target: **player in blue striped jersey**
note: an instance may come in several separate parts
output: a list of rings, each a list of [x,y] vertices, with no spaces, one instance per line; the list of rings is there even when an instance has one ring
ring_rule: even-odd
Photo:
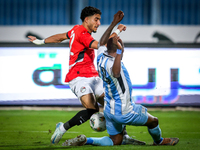
[[[106,119],[106,125],[107,131],[110,136],[110,145],[120,145],[122,142],[124,125],[147,126],[148,130],[154,141],[153,145],[174,145],[178,143],[179,139],[177,138],[161,138],[161,129],[159,128],[158,119],[147,112],[147,108],[141,105],[134,103],[132,99],[132,84],[127,70],[124,65],[122,61],[124,50],[124,45],[121,39],[117,35],[109,39],[107,43],[107,48],[104,44],[101,40],[106,40],[110,36],[108,36],[111,32],[108,28],[104,35],[100,41],[100,46],[98,50],[97,61],[97,66],[100,78],[102,78],[105,91],[104,106],[104,115]]]
[[[98,50],[97,64],[98,68],[99,75],[103,80],[104,85],[105,93],[104,111],[108,112],[114,115],[124,115],[131,111],[132,111],[134,104],[132,101],[131,95],[132,91],[132,86],[130,78],[128,72],[123,63],[119,64],[121,65],[120,74],[116,75],[114,73],[112,70],[115,59],[112,55],[108,54],[106,46],[101,46]],[[116,37],[109,39],[109,42],[112,42],[112,40],[118,38]]]

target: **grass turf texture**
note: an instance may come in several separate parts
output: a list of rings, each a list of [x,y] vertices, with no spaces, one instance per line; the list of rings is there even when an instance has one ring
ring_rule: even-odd
[[[179,143],[175,146],[151,146],[152,140],[148,132],[146,127],[141,127],[127,126],[127,130],[129,135],[139,140],[145,141],[149,145],[142,146],[124,145],[107,147],[95,146],[88,145],[76,147],[63,147],[62,144],[66,139],[73,138],[80,134],[84,134],[88,137],[99,137],[108,135],[106,131],[102,132],[96,132],[91,129],[88,121],[80,126],[75,126],[65,133],[59,144],[55,145],[50,144],[50,140],[51,136],[54,132],[56,123],[61,121],[64,122],[68,120],[78,112],[74,111],[54,111],[56,110],[48,111],[38,111],[30,110],[32,111],[22,110],[0,110],[0,149],[33,149],[38,150],[49,149],[47,150],[56,149],[74,149],[78,150],[82,149],[86,150],[90,150],[94,149],[99,150],[103,150],[107,149],[112,150],[128,150],[132,149],[143,150],[170,150],[168,149],[179,150],[200,149],[200,112],[184,111],[150,111],[150,115],[151,114],[159,118],[159,122],[163,137],[177,137],[180,139]]]

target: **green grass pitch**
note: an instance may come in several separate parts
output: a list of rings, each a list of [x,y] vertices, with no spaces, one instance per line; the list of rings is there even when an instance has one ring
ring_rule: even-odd
[[[91,129],[88,121],[80,126],[75,126],[65,133],[59,144],[55,145],[50,144],[50,138],[54,131],[57,122],[65,122],[77,113],[76,111],[67,111],[45,110],[41,111],[27,110],[0,110],[0,149],[23,149],[44,150],[72,149],[81,150],[79,149],[90,150],[103,150],[107,149],[112,150],[128,150],[132,149],[139,150],[189,150],[195,150],[200,149],[200,112],[196,111],[149,111],[149,113],[159,118],[159,122],[163,137],[177,137],[180,139],[178,144],[174,146],[151,146],[152,140],[148,132],[146,127],[141,127],[127,126],[127,130],[129,135],[139,140],[145,141],[148,145],[142,146],[124,145],[107,147],[95,146],[88,145],[76,147],[63,147],[62,144],[66,139],[73,138],[80,134],[84,134],[88,137],[100,137],[108,135],[106,131],[102,132],[96,132]]]

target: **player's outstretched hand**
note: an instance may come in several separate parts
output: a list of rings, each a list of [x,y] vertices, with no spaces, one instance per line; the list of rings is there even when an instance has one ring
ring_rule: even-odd
[[[28,36],[28,40],[32,42],[37,39],[36,37],[32,36]]]
[[[118,23],[123,19],[124,15],[123,10],[122,12],[121,10],[117,12],[114,16],[113,22],[116,24]]]
[[[114,36],[113,39],[113,44],[115,44],[116,45],[118,49],[122,49],[122,46],[120,42],[118,42],[120,38],[118,36]]]
[[[117,28],[118,30],[119,28],[120,32],[125,31],[126,30],[126,26],[122,24],[119,24]]]
[[[43,39],[44,40],[40,40],[33,36],[28,36],[28,40],[37,45],[41,45],[45,44],[45,40]]]

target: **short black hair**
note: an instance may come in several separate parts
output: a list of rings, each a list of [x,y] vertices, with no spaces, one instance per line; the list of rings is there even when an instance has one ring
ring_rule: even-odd
[[[86,7],[82,10],[80,18],[82,21],[83,23],[84,21],[84,19],[89,16],[94,16],[92,15],[97,14],[101,15],[101,11],[98,9],[94,7],[90,6],[89,6],[87,7]]]
[[[113,36],[111,39],[110,37],[107,43],[107,52],[109,53],[116,52],[117,48],[118,47],[114,44],[113,43]]]

